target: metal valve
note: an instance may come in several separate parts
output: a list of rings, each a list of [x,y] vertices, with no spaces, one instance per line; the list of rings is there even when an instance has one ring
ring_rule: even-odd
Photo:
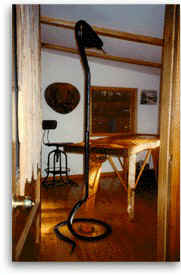
[[[13,198],[12,201],[12,207],[15,208],[19,207],[30,208],[33,206],[34,206],[35,203],[28,197],[19,197],[17,198]]]

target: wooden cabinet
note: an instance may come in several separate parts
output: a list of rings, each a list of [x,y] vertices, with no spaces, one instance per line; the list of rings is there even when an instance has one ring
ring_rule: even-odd
[[[132,134],[136,132],[136,107],[137,89],[131,88],[110,87],[92,86],[90,96],[90,102],[91,112],[90,116],[91,136],[98,136],[109,135],[118,133],[127,134]]]

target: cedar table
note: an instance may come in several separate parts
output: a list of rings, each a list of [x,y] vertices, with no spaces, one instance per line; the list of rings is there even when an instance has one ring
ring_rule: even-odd
[[[94,139],[90,139],[90,160],[89,167],[90,165],[89,176],[89,196],[86,205],[87,210],[93,209],[95,204],[95,198],[98,187],[101,171],[102,164],[108,159],[111,165],[128,195],[128,204],[127,208],[128,214],[131,220],[135,219],[134,218],[134,212],[135,190],[141,175],[147,162],[148,158],[152,155],[153,163],[156,172],[157,174],[158,160],[158,155],[159,151],[160,141],[159,137],[155,135],[144,134],[126,135],[116,135],[118,134],[112,136]],[[69,144],[65,146],[65,151],[71,153],[79,153],[83,154],[84,150],[84,143],[77,143]],[[141,152],[147,150],[146,156],[137,178],[136,177],[136,155]],[[112,156],[117,157],[123,169],[123,173],[120,174],[116,167],[112,158]]]

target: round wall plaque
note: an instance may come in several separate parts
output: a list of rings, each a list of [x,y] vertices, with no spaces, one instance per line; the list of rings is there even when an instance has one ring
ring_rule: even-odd
[[[46,88],[44,96],[47,103],[54,111],[62,114],[66,114],[69,113],[75,109],[78,104],[80,100],[80,96],[79,92],[76,87],[68,83],[53,83]]]

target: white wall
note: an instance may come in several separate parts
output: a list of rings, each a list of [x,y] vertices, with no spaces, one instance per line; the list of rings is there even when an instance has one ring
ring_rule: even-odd
[[[84,84],[84,76],[82,67],[78,56],[67,56],[59,53],[42,50],[42,97],[43,119],[56,119],[58,123],[57,129],[51,131],[50,136],[51,141],[66,142],[78,142],[83,140],[83,120]],[[135,67],[125,66],[122,64],[119,65],[112,62],[101,62],[99,63],[95,60],[90,59],[89,63],[91,71],[91,85],[126,87],[138,89],[137,128],[137,132],[142,133],[157,133],[158,123],[158,105],[140,105],[140,93],[142,89],[153,89],[158,91],[158,97],[159,95],[159,90],[160,78],[159,74],[150,74],[135,70]],[[50,108],[46,103],[43,95],[46,88],[49,85],[54,82],[68,82],[75,86],[79,91],[81,96],[79,105],[70,113],[65,115],[57,113]],[[68,165],[71,170],[70,174],[82,174],[82,155],[76,154],[68,154]],[[48,149],[44,146],[42,146],[42,170],[46,167]],[[103,172],[108,171],[112,171],[111,165],[107,162],[103,164]]]

